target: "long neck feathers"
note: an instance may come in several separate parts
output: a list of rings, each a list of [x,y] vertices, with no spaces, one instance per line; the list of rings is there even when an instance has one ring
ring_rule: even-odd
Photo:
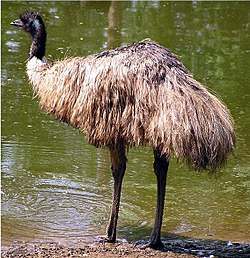
[[[42,20],[43,19],[37,19],[34,21],[33,28],[30,32],[32,39],[32,43],[30,48],[29,57],[30,59],[35,56],[41,60],[45,56],[46,40],[47,33],[46,32],[45,26]]]

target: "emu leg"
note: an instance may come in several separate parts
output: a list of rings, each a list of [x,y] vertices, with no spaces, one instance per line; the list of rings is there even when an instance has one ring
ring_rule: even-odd
[[[123,142],[121,141],[117,147],[116,149],[110,149],[111,164],[111,168],[114,181],[113,200],[112,207],[110,215],[109,223],[107,229],[107,241],[110,242],[114,243],[116,240],[116,228],[117,224],[121,192],[122,182],[126,168],[126,161],[127,161],[125,153],[125,147]]]
[[[155,249],[160,248],[164,246],[162,242],[161,241],[161,228],[163,215],[166,184],[167,174],[169,162],[167,157],[165,156],[161,156],[159,151],[158,150],[154,150],[154,171],[157,178],[157,201],[156,214],[154,227],[150,237],[150,241],[149,246]]]

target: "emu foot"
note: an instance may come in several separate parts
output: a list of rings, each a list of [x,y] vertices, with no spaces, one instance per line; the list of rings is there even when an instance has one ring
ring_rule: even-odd
[[[160,241],[154,241],[156,242],[151,241],[147,243],[146,244],[143,240],[144,243],[141,243],[139,240],[138,243],[138,247],[141,249],[151,248],[156,250],[160,250],[164,248],[165,247],[163,243]]]
[[[117,242],[116,239],[106,237],[106,242],[111,243],[116,243]]]
[[[103,236],[99,236],[101,237],[98,237],[100,242],[105,243],[116,243],[117,242],[116,239],[115,239],[111,237]]]
[[[148,247],[149,247],[156,250],[163,249],[164,247],[164,245],[161,240],[157,241],[153,241],[148,243]]]

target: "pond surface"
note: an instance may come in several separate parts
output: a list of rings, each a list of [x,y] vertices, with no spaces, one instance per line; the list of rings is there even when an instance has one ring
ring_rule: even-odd
[[[9,25],[24,10],[37,10],[43,15],[48,31],[47,56],[51,59],[60,59],[66,56],[83,56],[113,47],[147,38],[151,38],[180,56],[185,65],[197,79],[219,95],[229,108],[234,118],[237,135],[237,149],[234,157],[230,157],[227,165],[217,178],[209,177],[206,173],[198,174],[172,159],[170,164],[162,235],[166,237],[170,234],[188,237],[214,239],[229,241],[250,241],[250,136],[250,126],[249,105],[250,101],[249,44],[249,2],[140,2],[136,1],[111,3],[107,2],[24,2],[2,2],[2,130],[2,244],[6,246],[15,243],[49,241],[76,244],[92,242],[100,235],[105,235],[111,201],[113,180],[111,176],[109,154],[107,150],[93,148],[86,142],[83,134],[45,114],[40,109],[37,99],[33,98],[33,94],[25,73],[25,65],[30,42],[29,36]],[[156,182],[152,167],[153,157],[151,148],[138,148],[129,150],[127,171],[124,180],[117,237],[133,241],[148,238],[154,221],[156,190]]]

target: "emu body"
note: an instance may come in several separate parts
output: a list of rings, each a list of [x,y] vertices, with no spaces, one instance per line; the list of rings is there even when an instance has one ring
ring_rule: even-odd
[[[30,81],[39,99],[42,109],[85,133],[87,140],[96,147],[107,147],[110,151],[112,173],[114,180],[114,186],[113,201],[107,233],[107,241],[115,242],[122,181],[126,168],[127,159],[125,153],[126,148],[143,145],[151,145],[154,151],[154,169],[157,179],[157,202],[155,222],[150,241],[150,246],[157,248],[162,246],[160,234],[164,205],[166,182],[169,160],[172,154],[192,167],[199,170],[205,169],[213,172],[222,166],[226,161],[229,154],[234,150],[235,138],[232,119],[229,112],[223,103],[198,82],[193,77],[181,62],[178,57],[165,48],[150,40],[139,41],[131,45],[122,47],[85,57],[70,58],[50,64],[46,61],[45,54],[46,32],[44,24],[38,13],[26,12],[17,20],[11,24],[31,33],[32,40],[27,67],[27,73]]]

